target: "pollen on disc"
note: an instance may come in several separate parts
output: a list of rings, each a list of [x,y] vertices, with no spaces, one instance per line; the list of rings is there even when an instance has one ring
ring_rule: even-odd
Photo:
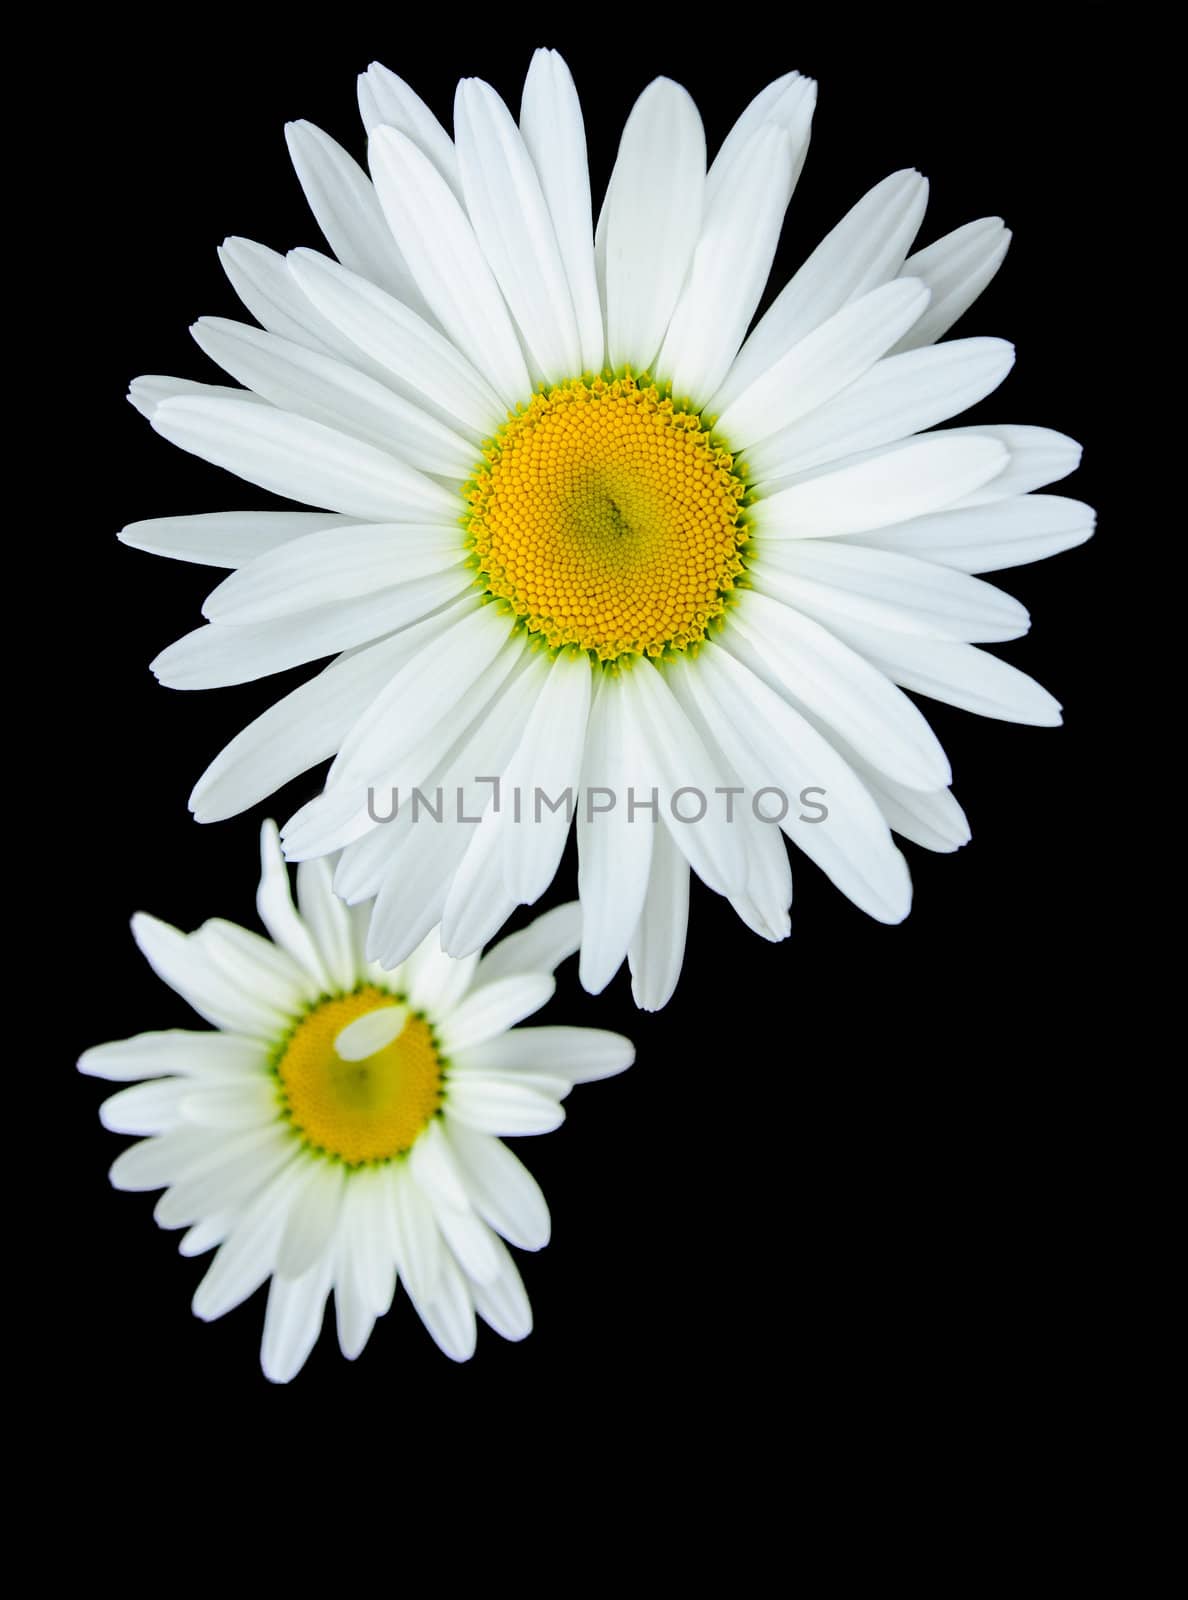
[[[470,541],[480,580],[490,595],[506,603],[523,625],[553,648],[578,647],[607,662],[632,653],[658,656],[696,644],[723,612],[743,570],[745,485],[734,457],[715,440],[695,413],[681,409],[657,387],[629,376],[611,381],[573,380],[538,394],[499,430],[468,493]]]
[[[388,1160],[408,1150],[439,1108],[443,1097],[443,1066],[431,1025],[419,1013],[410,1013],[398,1038],[362,1061],[342,1061],[334,1045],[343,1027],[374,1010],[391,1005],[394,996],[368,984],[352,994],[326,999],[302,1018],[284,1044],[275,1062],[285,1110],[295,1129],[311,1148],[352,1165]]]

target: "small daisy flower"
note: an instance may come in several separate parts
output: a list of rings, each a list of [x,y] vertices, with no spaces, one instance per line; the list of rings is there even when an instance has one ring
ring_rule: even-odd
[[[305,121],[287,129],[296,172],[333,255],[227,240],[222,263],[257,326],[205,317],[192,330],[201,349],[243,389],[154,376],[137,380],[130,396],[165,439],[311,511],[235,512],[138,522],[121,535],[131,546],[234,571],[207,599],[207,624],[166,649],[153,666],[162,683],[189,690],[243,682],[334,655],[335,660],[260,716],[214,760],[191,796],[199,820],[227,818],[330,757],[326,789],[285,826],[285,853],[294,861],[340,852],[335,889],[351,902],[376,897],[369,955],[396,965],[438,921],[449,953],[470,954],[551,883],[576,816],[584,986],[598,993],[627,958],[639,1005],[664,1005],[682,967],[691,869],[765,939],[787,936],[792,880],[780,828],[869,916],[895,924],[910,910],[911,877],[892,835],[951,852],[970,836],[942,746],[907,691],[991,717],[1047,726],[1061,719],[1052,695],[980,644],[1014,640],[1030,626],[1023,606],[976,575],[1066,551],[1089,537],[1093,513],[1073,499],[1032,494],[1075,468],[1079,447],[1047,429],[1010,424],[935,429],[994,391],[1014,362],[1010,344],[982,336],[937,343],[996,274],[1010,238],[999,218],[983,218],[915,250],[928,190],[919,172],[897,171],[857,201],[752,326],[809,142],[816,84],[793,71],[756,95],[709,164],[699,111],[681,86],[659,78],[633,107],[595,227],[582,110],[566,63],[546,49],[531,60],[518,121],[489,84],[459,83],[452,139],[407,83],[376,64],[359,81],[370,176],[339,145]],[[389,793],[464,797],[432,825],[387,824]]]
[[[163,1191],[153,1214],[164,1228],[184,1228],[182,1255],[217,1251],[192,1301],[195,1314],[207,1321],[225,1314],[270,1279],[261,1355],[264,1373],[286,1383],[300,1370],[318,1337],[327,1298],[333,1291],[339,1346],[348,1360],[358,1356],[401,1282],[430,1334],[448,1357],[466,1361],[476,1348],[476,1314],[507,1339],[522,1340],[532,1328],[531,1309],[505,1241],[534,1252],[549,1241],[550,1216],[538,1184],[500,1138],[548,1132],[563,1121],[562,1102],[574,1084],[617,1074],[634,1059],[631,1041],[611,1032],[573,1027],[517,1027],[552,997],[555,966],[579,946],[577,904],[552,910],[483,955],[453,961],[432,931],[400,967],[388,972],[365,959],[368,907],[349,910],[333,894],[324,860],[300,867],[295,908],[274,823],[263,829],[258,911],[271,940],[223,920],[210,920],[189,936],[142,913],[132,920],[135,940],[156,973],[218,1031],[158,1031],[89,1049],[78,1062],[81,1072],[132,1085],[103,1102],[100,1120],[114,1132],[147,1136],[117,1157],[110,1174],[117,1189]]]

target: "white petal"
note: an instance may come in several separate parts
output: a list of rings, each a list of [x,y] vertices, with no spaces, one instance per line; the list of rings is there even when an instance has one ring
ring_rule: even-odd
[[[655,835],[648,887],[641,916],[628,949],[628,957],[632,978],[632,994],[637,1006],[644,1011],[655,1011],[664,1007],[674,992],[683,962],[687,929],[689,893],[689,867],[666,828],[660,828]]]
[[[503,419],[506,408],[473,363],[428,322],[380,289],[317,253],[299,249],[291,253],[288,263],[296,281],[350,349],[369,352],[388,383],[413,402],[474,441],[484,439]]]
[[[970,829],[963,811],[948,788],[930,793],[907,789],[894,783],[877,773],[864,771],[862,775],[893,831],[926,849],[941,853],[951,853],[969,841]]]
[[[180,1104],[192,1087],[186,1079],[156,1079],[121,1090],[101,1104],[99,1114],[102,1125],[110,1131],[127,1134],[150,1135],[166,1132],[180,1121]]]
[[[394,1168],[388,1192],[399,1270],[413,1299],[419,1305],[436,1293],[442,1270],[444,1250],[431,1207],[417,1185],[406,1162]]]
[[[271,1274],[279,1241],[287,1219],[290,1202],[300,1186],[304,1173],[304,1162],[297,1160],[269,1182],[249,1203],[236,1221],[195,1292],[192,1304],[193,1314],[206,1321],[216,1319],[247,1299]]]
[[[269,1292],[261,1351],[261,1363],[265,1376],[272,1382],[287,1383],[299,1372],[311,1352],[320,1332],[333,1269],[333,1251],[327,1250],[320,1261],[298,1280],[287,1280],[274,1277]]]
[[[655,823],[648,812],[632,818],[626,803],[630,792],[644,796],[649,766],[646,754],[640,749],[635,724],[627,705],[621,677],[604,676],[592,703],[577,829],[579,856],[578,885],[582,911],[581,982],[589,993],[601,993],[624,959],[643,908],[649,875]]]
[[[746,448],[777,433],[831,399],[868,370],[924,311],[929,293],[918,280],[902,279],[882,286],[842,308],[799,342],[742,392],[719,417],[717,426],[734,448]]]
[[[928,312],[899,343],[898,350],[911,349],[939,340],[983,291],[998,271],[1009,247],[1011,234],[1000,218],[984,218],[959,228],[909,258],[903,265],[903,274],[921,278],[933,292]]]
[[[431,161],[461,199],[461,186],[453,143],[440,122],[421,98],[403,79],[378,62],[373,62],[359,80],[359,101],[364,126],[369,137],[381,125],[391,126],[408,136]]]
[[[559,382],[581,371],[582,360],[577,324],[555,231],[538,175],[523,139],[505,103],[489,85],[476,78],[460,81],[455,100],[455,131],[466,206],[477,240],[537,367],[550,382]]]
[[[555,982],[551,976],[543,973],[529,973],[497,979],[472,992],[439,1027],[446,1054],[470,1048],[510,1028],[545,1005],[554,992]]]
[[[1080,463],[1082,447],[1072,439],[1051,429],[1020,425],[987,425],[945,431],[951,434],[977,434],[998,439],[1009,451],[1010,459],[1005,469],[981,489],[964,498],[961,504],[967,506],[1025,494],[1060,480],[1074,471]]]
[[[246,682],[366,644],[386,634],[426,619],[432,612],[470,594],[472,584],[471,574],[461,566],[373,593],[262,622],[238,625],[208,624],[189,633],[161,652],[151,664],[153,672],[166,687],[193,690]]]
[[[314,1266],[328,1250],[336,1228],[346,1180],[345,1168],[340,1162],[320,1159],[306,1161],[304,1179],[292,1200],[278,1247],[275,1272],[281,1278],[299,1279]]]
[[[784,538],[823,537],[881,527],[943,508],[986,482],[1005,465],[1005,448],[993,439],[977,437],[948,438],[939,434],[902,444],[876,457],[817,476],[759,500],[752,513],[757,531],[765,537]]]
[[[850,301],[891,280],[899,270],[922,219],[927,199],[927,184],[917,171],[905,170],[893,174],[867,193],[823,240],[781,292],[744,344],[721,389],[713,396],[707,409],[720,414],[743,390],[814,329]]]
[[[450,1067],[460,1073],[477,1073],[501,1077],[519,1072],[565,1079],[570,1084],[599,1080],[623,1072],[634,1060],[634,1047],[630,1040],[619,1034],[599,1029],[558,1026],[516,1028],[453,1054]]]
[[[549,1241],[551,1224],[547,1202],[537,1182],[519,1160],[502,1142],[488,1134],[475,1131],[452,1120],[447,1120],[448,1137],[463,1175],[472,1204],[481,1216],[505,1238],[520,1248],[534,1251],[543,1248]]]
[[[440,1226],[443,1210],[465,1211],[470,1205],[462,1174],[451,1146],[446,1138],[441,1119],[435,1119],[429,1123],[412,1148],[408,1159],[409,1171],[419,1190],[431,1204]]]
[[[947,785],[952,775],[942,747],[919,709],[881,673],[836,636],[834,631],[761,594],[747,594],[720,645],[795,705],[813,714],[880,770],[908,786],[930,790]]]
[[[840,541],[790,540],[771,547],[771,560],[753,562],[749,569],[756,589],[819,620],[828,628],[835,615],[851,616],[896,630],[961,641],[999,641],[1019,637],[1030,626],[1027,612],[1019,603],[987,583],[907,554]]]
[[[509,408],[530,396],[532,387],[511,320],[468,218],[435,167],[410,139],[386,125],[372,133],[368,159],[384,213],[423,296],[450,338],[476,365]]]
[[[807,152],[817,94],[816,82],[796,72],[789,72],[770,83],[754,97],[729,131],[707,173],[705,201],[707,213],[721,196],[746,181],[746,168],[754,134],[767,127],[775,127],[787,135],[793,151],[793,184],[801,171]]]
[[[468,477],[476,461],[473,445],[423,409],[394,393],[389,387],[344,362],[318,354],[269,333],[224,319],[207,317],[192,325],[191,334],[207,355],[251,390],[281,409],[311,419],[365,442],[421,471],[460,481]]]
[[[905,438],[967,409],[999,385],[1014,362],[1014,348],[1003,340],[982,338],[954,341],[885,358],[823,405],[748,450],[747,462],[754,483],[773,491],[785,477]],[[993,436],[993,430],[970,429],[970,433]]]
[[[883,551],[899,551],[962,573],[994,571],[1043,559],[1080,545],[1092,535],[1096,519],[1092,507],[1061,496],[1027,495],[948,511],[914,519],[887,529],[874,530],[855,537]]]
[[[477,956],[456,959],[444,952],[438,930],[432,930],[404,964],[402,984],[411,1004],[434,1018],[446,1016],[458,1005],[469,988],[477,963]]]
[[[275,1078],[268,1072],[229,1081],[205,1080],[188,1086],[188,1092],[181,1108],[186,1120],[209,1127],[218,1127],[238,1131],[257,1128],[278,1119],[279,1109],[278,1087]]]
[[[133,935],[140,950],[159,977],[187,1001],[203,1017],[218,1027],[254,1038],[272,1041],[284,1036],[292,1022],[291,1015],[259,998],[233,979],[214,961],[211,950],[195,936],[189,936],[147,914],[139,913],[132,920]]]
[[[701,227],[705,166],[705,138],[697,108],[687,92],[669,79],[658,78],[638,98],[624,129],[604,208],[605,290],[609,362],[614,369],[628,364],[635,372],[649,368],[660,346],[686,276]]]
[[[584,124],[579,98],[567,65],[556,51],[538,48],[533,56],[525,82],[519,127],[539,178],[552,221],[568,284],[579,335],[580,371],[595,373],[603,369],[604,333],[594,260],[590,185]]]
[[[153,1214],[160,1227],[170,1228],[191,1225],[213,1211],[235,1210],[250,1203],[275,1176],[300,1160],[300,1149],[288,1126],[277,1123],[275,1105],[272,1124],[233,1133],[224,1128],[208,1132],[206,1152],[186,1163],[185,1169],[176,1175],[169,1190],[159,1200]]]
[[[249,401],[258,404],[264,403],[259,397],[245,390],[231,386],[213,385],[186,379],[162,375],[143,375],[133,380],[129,387],[128,400],[150,422],[160,405],[170,399],[207,397]]]
[[[373,188],[364,171],[341,146],[315,125],[303,120],[286,124],[285,134],[291,158],[310,207],[335,256],[347,267],[374,282],[418,311],[416,287],[386,225]]]
[[[523,930],[507,937],[491,948],[481,959],[474,978],[473,988],[505,977],[532,972],[553,973],[558,965],[578,950],[581,936],[581,910],[579,901],[571,901],[543,913]]]
[[[151,421],[158,432],[185,449],[279,495],[367,520],[424,522],[458,515],[457,497],[387,453],[309,419],[247,401],[201,398],[169,400],[160,406]]]
[[[271,706],[236,736],[206,769],[189,799],[198,821],[219,821],[248,807],[335,752],[347,731],[409,656],[452,623],[458,611],[457,604],[390,637],[334,661],[318,675]]]
[[[473,1355],[476,1339],[474,1308],[471,1292],[461,1271],[450,1255],[444,1254],[435,1298],[417,1304],[417,1309],[426,1327],[443,1353],[456,1361],[466,1361]]]
[[[496,1237],[486,1223],[468,1206],[464,1212],[440,1207],[437,1211],[438,1224],[451,1254],[472,1284],[493,1282],[499,1275],[501,1260]]]
[[[769,275],[785,211],[795,182],[797,152],[789,135],[777,125],[758,126],[739,155],[737,180],[720,189],[712,204],[708,199],[702,228],[688,276],[675,309],[656,364],[658,374],[672,383],[674,393],[703,404],[718,388],[737,353]]]
[[[489,1325],[505,1339],[518,1342],[531,1332],[533,1323],[531,1307],[517,1268],[508,1252],[500,1247],[499,1252],[501,1265],[499,1275],[490,1284],[472,1284],[471,1294],[477,1311]]]
[[[312,993],[308,975],[290,955],[265,938],[226,920],[208,919],[190,938],[229,981],[240,986],[262,1006],[291,1024],[292,1019],[300,1014]]]
[[[354,987],[359,975],[356,969],[353,933],[347,908],[333,892],[330,865],[324,860],[300,862],[297,872],[298,902],[301,914],[310,930],[331,980],[341,991],[348,991]]]
[[[257,911],[272,940],[281,948],[287,951],[311,979],[310,998],[315,998],[330,986],[329,974],[309,928],[294,906],[287,868],[281,853],[279,835],[275,822],[268,818],[261,828],[261,876],[256,899]]]
[[[552,1131],[562,1123],[565,1113],[553,1094],[536,1088],[532,1076],[525,1074],[518,1078],[498,1078],[471,1074],[459,1075],[450,1081],[446,1114],[474,1130],[506,1137],[525,1136]]]
[[[561,651],[554,660],[505,777],[504,806],[518,806],[518,817],[504,833],[503,867],[507,889],[518,903],[533,904],[551,883],[559,866],[569,832],[585,741],[593,681],[592,667],[585,656],[571,657]]]
[[[408,1008],[394,1000],[358,1017],[339,1031],[334,1040],[334,1050],[340,1060],[356,1062],[364,1061],[391,1044],[404,1032],[408,1019]]]
[[[188,1127],[181,1127],[136,1143],[121,1153],[109,1169],[109,1180],[115,1188],[133,1192],[141,1192],[164,1187],[181,1179],[190,1167],[210,1157],[212,1148],[211,1136],[204,1130]]]
[[[111,1081],[129,1081],[178,1075],[183,1076],[211,1074],[218,1076],[259,1070],[267,1063],[267,1052],[255,1038],[230,1033],[194,1032],[179,1029],[144,1033],[125,1040],[102,1044],[85,1051],[77,1063],[79,1072]]]
[[[229,512],[150,519],[134,522],[122,529],[117,537],[132,548],[201,565],[235,568],[307,534],[331,528],[345,528],[351,524],[331,513]]]
[[[697,659],[670,675],[679,698],[690,697],[713,728],[728,761],[751,791],[774,787],[782,791],[790,806],[780,826],[855,904],[881,922],[901,922],[910,908],[911,886],[905,862],[892,843],[887,826],[876,805],[850,769],[822,737],[777,694],[717,645],[706,645]],[[829,813],[825,821],[802,821],[797,798],[808,789],[825,792]]]
[[[1037,726],[1057,726],[1062,721],[1060,704],[1031,677],[973,645],[925,639],[848,621],[835,630],[887,676],[913,692],[990,717]]]

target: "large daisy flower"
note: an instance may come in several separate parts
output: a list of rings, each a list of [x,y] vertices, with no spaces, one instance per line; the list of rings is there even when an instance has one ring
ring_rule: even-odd
[[[150,376],[131,395],[164,438],[312,511],[236,512],[135,523],[122,537],[138,548],[234,570],[206,601],[207,624],[166,649],[153,665],[164,684],[193,689],[241,682],[333,655],[335,660],[244,729],[206,770],[191,799],[199,820],[226,818],[331,756],[325,790],[284,829],[291,860],[341,852],[334,887],[351,902],[376,896],[369,955],[398,964],[439,921],[446,950],[465,956],[551,882],[576,814],[584,985],[599,992],[627,956],[638,1003],[656,1008],[669,998],[683,959],[690,867],[769,940],[786,936],[792,880],[780,828],[866,913],[893,924],[909,911],[911,879],[892,834],[947,852],[969,837],[942,748],[907,690],[996,718],[1055,725],[1060,707],[1038,684],[977,644],[1012,640],[1029,626],[1021,604],[973,575],[1049,556],[1088,537],[1092,513],[1072,500],[1030,493],[1074,469],[1079,447],[1058,433],[1016,424],[933,429],[992,392],[1012,366],[1012,346],[984,336],[936,343],[996,273],[1010,236],[998,218],[977,220],[911,254],[928,187],[917,171],[898,171],[865,195],[811,254],[749,333],[809,140],[816,85],[791,72],[750,103],[709,166],[699,112],[682,87],[660,78],[635,103],[594,228],[581,108],[569,71],[556,52],[538,51],[527,74],[519,122],[485,82],[458,85],[453,140],[404,81],[376,65],[359,82],[371,177],[315,126],[288,128],[297,174],[334,255],[228,240],[222,261],[257,326],[205,317],[192,330],[201,348],[244,389]]]
[[[466,1360],[476,1348],[476,1314],[507,1339],[520,1340],[531,1330],[531,1310],[515,1263],[502,1240],[533,1252],[548,1242],[550,1215],[537,1183],[499,1136],[543,1133],[559,1126],[572,1084],[617,1074],[633,1061],[633,1045],[619,1034],[584,1028],[515,1026],[549,1001],[555,965],[577,949],[579,912],[572,902],[546,914],[481,957],[452,960],[433,931],[397,970],[384,971],[364,956],[369,908],[348,909],[331,891],[329,865],[321,860],[300,867],[295,908],[274,824],[263,830],[258,911],[271,939],[218,919],[187,935],[143,913],[132,920],[135,940],[156,973],[218,1031],[155,1031],[91,1049],[78,1062],[83,1073],[131,1084],[102,1103],[101,1120],[112,1131],[147,1136],[119,1155],[110,1172],[116,1188],[164,1191],[153,1214],[165,1228],[184,1228],[182,1255],[217,1251],[193,1298],[193,1311],[206,1321],[225,1314],[271,1278],[260,1358],[267,1377],[285,1383],[301,1369],[317,1338],[332,1290],[341,1352],[356,1358],[401,1282],[434,1340],[454,1360]]]

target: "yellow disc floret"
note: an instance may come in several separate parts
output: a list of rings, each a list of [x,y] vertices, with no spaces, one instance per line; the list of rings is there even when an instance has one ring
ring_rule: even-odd
[[[324,1000],[301,1019],[287,1039],[275,1063],[287,1114],[296,1131],[310,1147],[352,1165],[386,1160],[408,1151],[441,1105],[443,1096],[443,1065],[431,1027],[422,1015],[410,1011],[397,1038],[364,1060],[342,1060],[334,1043],[345,1027],[371,1011],[391,1006],[396,997],[370,984],[349,995]]]
[[[745,487],[735,459],[711,434],[694,411],[682,409],[658,387],[629,375],[615,380],[573,380],[538,394],[502,427],[468,491],[468,527],[475,565],[484,588],[552,648],[577,647],[606,662],[631,653],[658,656],[696,644],[724,609],[743,569]]]

